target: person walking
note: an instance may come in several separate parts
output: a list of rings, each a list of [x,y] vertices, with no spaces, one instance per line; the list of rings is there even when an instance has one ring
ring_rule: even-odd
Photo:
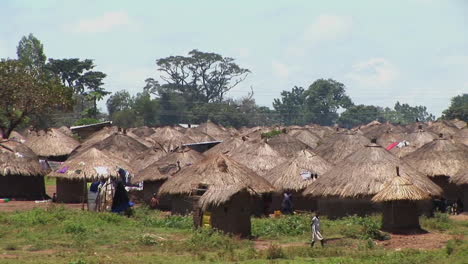
[[[312,234],[312,238],[311,247],[313,247],[316,241],[320,241],[322,248],[324,245],[324,239],[321,233],[320,222],[319,213],[316,213],[314,217],[313,216],[311,224]]]

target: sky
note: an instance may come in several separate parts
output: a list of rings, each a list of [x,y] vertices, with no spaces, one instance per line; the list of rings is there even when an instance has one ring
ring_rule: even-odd
[[[16,47],[22,36],[32,33],[43,43],[46,56],[53,59],[68,58],[93,59],[97,70],[106,73],[105,88],[112,92],[126,90],[133,94],[141,92],[147,77],[159,79],[155,59],[176,55],[185,55],[194,49],[234,58],[241,67],[247,68],[252,72],[245,81],[233,89],[228,95],[233,98],[245,97],[252,88],[256,102],[260,105],[270,107],[274,98],[279,98],[281,91],[297,86],[307,87],[319,78],[331,78],[345,84],[347,93],[355,103],[391,107],[398,101],[412,105],[425,105],[436,117],[449,106],[451,97],[468,92],[468,0],[395,0],[391,1],[359,0],[352,1],[284,0],[165,0],[132,1],[106,0],[0,0],[0,58],[16,58]],[[98,104],[105,111],[105,100]]]

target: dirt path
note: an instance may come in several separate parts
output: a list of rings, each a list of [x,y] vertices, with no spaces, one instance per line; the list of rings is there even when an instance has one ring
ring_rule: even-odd
[[[451,215],[450,218],[451,219],[458,221],[468,221],[468,212],[464,212],[464,213],[457,215]]]
[[[427,234],[404,235],[396,234],[392,234],[390,240],[384,241],[377,241],[377,244],[382,246],[386,248],[397,249],[436,249],[444,247],[448,240],[452,239],[452,236],[446,234],[432,233],[425,233]]]

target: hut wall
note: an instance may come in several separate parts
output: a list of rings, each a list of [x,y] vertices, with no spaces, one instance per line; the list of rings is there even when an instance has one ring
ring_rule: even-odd
[[[459,192],[460,192],[460,188],[454,184],[449,182],[449,177],[443,176],[438,176],[436,177],[431,177],[430,179],[436,184],[442,188],[443,192],[443,197],[448,200],[453,202],[457,200]]]
[[[292,200],[293,204],[293,208],[294,210],[305,211],[316,211],[317,209],[317,199],[303,196],[300,192],[296,192],[298,193],[293,193]],[[281,210],[281,206],[283,198],[283,194],[281,193],[274,193],[273,196],[272,202],[270,208],[270,213],[272,213],[276,210]]]
[[[243,193],[233,196],[229,202],[223,205],[214,208],[210,208],[211,216],[211,223],[212,227],[221,231],[235,235],[243,237],[249,237],[251,234],[251,223],[250,219],[251,215],[251,208],[245,205],[252,204],[252,200],[248,193]]]
[[[76,180],[65,179],[57,178],[56,188],[57,202],[68,203],[79,203],[83,201],[84,189],[84,182],[85,181],[76,179]]]
[[[13,198],[19,200],[40,200],[48,198],[46,194],[45,187],[44,176],[32,176],[10,175],[5,176],[0,176],[0,198]]]
[[[388,231],[395,232],[402,231],[410,229],[420,229],[418,212],[415,208],[417,203],[410,201],[393,201],[391,202],[386,202],[383,204],[383,208],[382,229]]]
[[[468,185],[462,185],[460,189],[461,189],[461,193],[460,193],[462,197],[460,197],[461,200],[463,204],[463,208],[464,212],[468,212]]]
[[[166,197],[166,199],[170,199],[171,205],[171,213],[173,214],[182,215],[186,215],[192,213],[198,201],[199,197],[195,196],[168,196],[170,197]]]
[[[142,203],[149,204],[152,197],[153,197],[153,193],[158,193],[161,186],[164,182],[165,181],[144,181],[143,187],[143,191],[138,191],[132,190],[129,194],[131,198],[131,200],[137,202]],[[158,209],[163,210],[171,210],[171,201],[169,197],[167,196],[161,196],[163,197],[159,197],[159,204]]]
[[[433,210],[433,204],[432,200],[424,200],[420,201],[415,201],[416,207],[417,207],[417,211],[419,216],[423,215],[428,216],[432,216]]]
[[[344,217],[350,215],[356,215],[363,216],[374,213],[380,211],[380,205],[371,202],[370,197],[365,198],[356,199],[342,198],[324,198],[318,199],[317,204],[317,208],[320,214],[328,216],[330,218],[335,218]]]

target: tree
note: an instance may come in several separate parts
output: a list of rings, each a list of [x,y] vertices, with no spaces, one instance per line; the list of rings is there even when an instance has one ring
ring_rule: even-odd
[[[416,121],[417,120],[421,122],[433,121],[435,118],[435,116],[427,112],[427,108],[424,106],[415,106],[413,107],[408,104],[401,104],[397,101],[393,109],[387,108],[384,109],[383,115],[386,120],[392,123],[399,124],[408,124]]]
[[[46,61],[46,57],[44,53],[42,44],[33,34],[29,34],[27,37],[25,36],[22,37],[17,47],[17,52],[18,60],[22,62],[25,65],[34,69],[39,70],[44,67]]]
[[[8,138],[11,132],[18,126],[32,115],[44,113],[54,109],[64,109],[72,104],[72,90],[62,85],[58,79],[53,76],[36,71],[29,66],[17,60],[2,60],[0,63],[0,99],[0,131],[3,138]]]
[[[281,91],[281,99],[274,99],[273,106],[276,112],[280,115],[280,119],[283,124],[288,125],[294,125],[292,124],[301,125],[305,125],[304,114],[305,96],[305,92],[304,88],[296,86],[292,88],[291,92],[287,91]]]
[[[197,50],[193,50],[188,53],[189,56],[172,56],[156,60],[158,70],[162,73],[161,78],[166,82],[165,86],[169,89],[184,96],[187,102],[221,102],[226,92],[232,89],[245,79],[250,71],[240,67],[235,63],[233,58],[225,57],[215,53],[203,52]]]
[[[133,104],[133,99],[129,93],[125,90],[123,90],[115,93],[109,97],[106,103],[109,115],[111,116],[116,112],[131,109]]]
[[[466,121],[468,122],[468,94],[463,94],[454,97],[451,99],[451,103],[448,109],[444,110],[443,113],[443,117],[441,118],[448,119],[453,119],[457,118],[461,120]]]
[[[305,98],[305,103],[306,121],[316,123],[322,125],[332,125],[335,123],[339,116],[337,112],[341,108],[346,109],[354,105],[353,104],[350,98],[345,92],[345,86],[343,84],[331,79],[326,80],[324,79],[319,79],[309,86],[309,88],[304,92]]]
[[[383,118],[383,108],[370,105],[369,106],[365,105],[356,105],[350,107],[345,111],[341,114],[337,121],[340,126],[345,127],[349,129],[357,126],[366,124],[372,121],[377,120],[381,122],[385,121]]]

